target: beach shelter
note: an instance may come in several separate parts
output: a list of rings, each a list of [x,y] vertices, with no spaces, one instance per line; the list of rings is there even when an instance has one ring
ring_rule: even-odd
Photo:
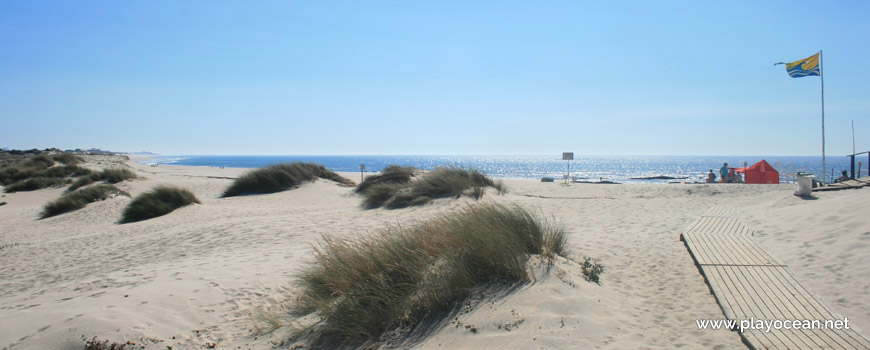
[[[744,182],[748,184],[779,184],[779,172],[764,160],[762,160],[753,165],[745,168],[734,168],[734,172],[739,172],[744,174]]]

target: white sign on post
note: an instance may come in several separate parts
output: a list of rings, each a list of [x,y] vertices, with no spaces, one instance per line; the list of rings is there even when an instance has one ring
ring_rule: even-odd
[[[573,152],[563,152],[562,159],[568,161],[567,164],[567,174],[565,178],[565,184],[570,184],[570,160],[573,160],[574,156]]]

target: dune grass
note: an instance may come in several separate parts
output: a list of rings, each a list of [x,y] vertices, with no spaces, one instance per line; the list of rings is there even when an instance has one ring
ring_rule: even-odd
[[[44,170],[54,165],[54,161],[50,158],[44,155],[39,155],[41,156],[32,157],[19,162],[3,166],[0,170],[0,184],[5,185],[42,175]]]
[[[254,194],[263,194],[284,191],[294,188],[306,182],[314,181],[319,178],[335,181],[344,186],[354,186],[353,182],[318,164],[301,162],[277,164],[249,171],[238,178],[223,193],[222,197],[227,197]]]
[[[529,280],[527,264],[532,253],[551,257],[566,254],[565,233],[563,227],[538,217],[519,207],[486,204],[469,207],[410,227],[400,226],[388,227],[372,238],[350,241],[324,236],[315,248],[313,263],[299,275],[298,283],[301,288],[297,312],[301,314],[314,312],[323,320],[307,330],[316,342],[324,342],[345,347],[368,347],[386,332],[404,327],[410,327],[422,319],[448,312],[461,303],[474,289],[495,285],[515,285]]]
[[[67,165],[76,165],[81,161],[80,158],[70,153],[64,153],[60,154],[54,154],[51,158],[54,162],[58,162]]]
[[[382,183],[377,183],[360,192],[364,194],[363,207],[370,208],[384,207],[394,209],[425,204],[436,198],[457,197],[466,194],[476,199],[482,198],[487,187],[492,187],[502,194],[508,191],[502,181],[494,181],[478,170],[469,170],[452,167],[441,167],[432,171],[415,181]]]
[[[74,177],[88,175],[92,174],[92,170],[75,165],[64,165],[60,166],[55,166],[48,168],[43,171],[41,175],[47,177],[57,177],[61,178],[66,177]]]
[[[366,193],[373,186],[383,184],[405,184],[411,181],[411,177],[413,177],[416,170],[416,168],[410,166],[404,167],[397,165],[389,165],[382,170],[379,175],[373,175],[366,178],[356,187],[355,192],[358,193]]]
[[[29,191],[55,186],[65,185],[70,177],[89,176],[93,171],[78,166],[79,159],[73,155],[64,153],[51,156],[41,155],[30,158],[20,162],[4,166],[0,170],[0,184],[5,185],[4,192]],[[55,166],[55,162],[62,164]]]
[[[35,177],[29,178],[23,181],[13,183],[4,187],[4,192],[8,193],[24,191],[32,191],[52,187],[58,187],[67,184],[66,178],[54,177],[37,176]]]
[[[193,204],[199,204],[201,203],[192,192],[187,190],[169,186],[158,186],[150,191],[142,194],[133,199],[123,211],[120,223],[127,223],[145,220],[165,215],[181,207]]]
[[[108,184],[115,184],[127,180],[138,178],[135,172],[128,169],[116,168],[107,168],[99,172],[92,172],[80,177],[74,181],[67,191],[70,192],[74,191],[80,188],[96,182],[102,181]]]
[[[97,201],[102,200],[119,195],[130,197],[128,193],[121,190],[112,185],[100,184],[102,185],[93,186],[68,193],[57,199],[44,205],[41,215],[42,219],[54,216],[83,208],[89,204]]]

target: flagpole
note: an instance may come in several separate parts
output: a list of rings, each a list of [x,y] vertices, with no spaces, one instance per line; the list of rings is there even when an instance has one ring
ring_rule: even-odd
[[[824,103],[824,87],[823,72],[822,49],[819,52],[819,66],[820,70],[821,92],[822,121],[822,164],[823,168],[822,175],[822,184],[826,183],[826,175],[825,152],[825,142]]]

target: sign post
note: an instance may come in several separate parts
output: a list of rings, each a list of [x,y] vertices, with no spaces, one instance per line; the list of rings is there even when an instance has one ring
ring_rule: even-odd
[[[563,152],[562,159],[567,161],[567,174],[565,179],[565,183],[569,185],[570,185],[569,181],[570,179],[570,160],[573,160],[574,156],[573,152]]]
[[[363,173],[366,167],[365,164],[361,164],[360,166],[361,178],[361,184],[364,180],[364,176]]]

